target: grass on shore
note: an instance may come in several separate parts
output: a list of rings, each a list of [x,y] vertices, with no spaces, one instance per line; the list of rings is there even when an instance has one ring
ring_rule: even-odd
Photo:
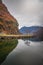
[[[8,39],[0,41],[0,64],[4,61],[8,54],[16,47],[18,42],[17,39],[11,39],[9,40]]]

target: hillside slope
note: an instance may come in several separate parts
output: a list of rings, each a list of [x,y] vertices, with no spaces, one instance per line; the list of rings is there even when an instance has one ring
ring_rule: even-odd
[[[2,2],[2,0],[0,0],[0,33],[9,34],[19,34],[18,27],[18,23],[16,19],[10,14],[7,8]]]

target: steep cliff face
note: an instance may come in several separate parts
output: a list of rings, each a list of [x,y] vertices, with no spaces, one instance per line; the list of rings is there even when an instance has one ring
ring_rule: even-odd
[[[0,0],[0,33],[9,34],[18,34],[19,33],[18,28],[18,23],[16,19],[10,14],[7,8],[2,2],[2,0]]]

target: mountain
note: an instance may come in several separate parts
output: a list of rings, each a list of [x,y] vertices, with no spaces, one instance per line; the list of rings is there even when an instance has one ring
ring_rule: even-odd
[[[43,27],[37,26],[33,26],[29,27],[23,26],[25,27],[22,27],[19,31],[24,34],[36,32],[41,29],[43,30]]]
[[[9,12],[7,8],[3,3],[2,0],[0,0],[0,34],[4,33],[5,34],[19,34],[18,26],[18,22],[17,21]]]
[[[23,27],[19,30],[21,32],[19,33],[26,34],[34,34],[32,35],[36,37],[29,39],[32,40],[42,40],[43,42],[43,27],[39,26],[36,26],[26,27],[25,26]]]

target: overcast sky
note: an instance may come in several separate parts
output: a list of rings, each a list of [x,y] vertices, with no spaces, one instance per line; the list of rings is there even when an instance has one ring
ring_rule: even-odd
[[[36,26],[34,25],[43,26],[43,0],[3,0],[3,4],[4,2],[7,7],[9,11],[17,20],[19,24],[19,28],[23,26],[34,26],[32,25]]]

